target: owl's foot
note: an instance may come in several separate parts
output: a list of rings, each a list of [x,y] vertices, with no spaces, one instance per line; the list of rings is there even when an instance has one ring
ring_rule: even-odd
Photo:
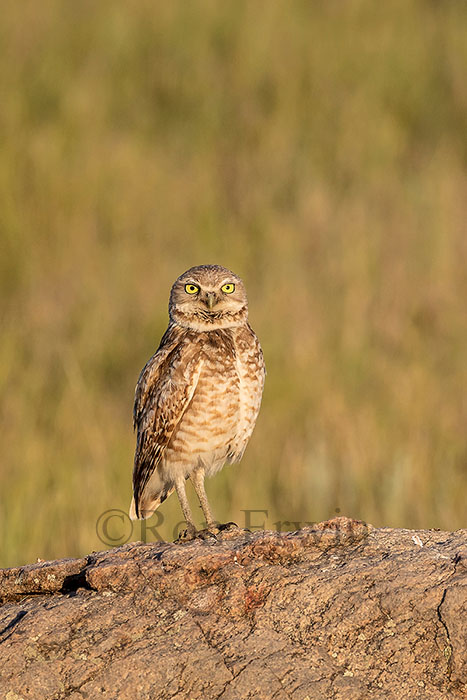
[[[197,531],[195,537],[198,539],[207,540],[212,539],[216,540],[217,538],[218,531],[217,526],[213,526],[215,527],[210,527],[200,530]]]
[[[178,538],[175,541],[175,543],[183,543],[192,541],[196,539],[206,540],[211,539],[217,539],[216,535],[218,531],[216,527],[201,529],[203,530],[197,530],[193,525],[189,525],[185,530],[180,531]]]
[[[219,524],[217,527],[219,532],[230,531],[234,530],[239,529],[239,526],[234,522],[231,521],[224,524]]]
[[[180,531],[178,538],[175,541],[175,543],[183,543],[192,541],[196,539],[204,540],[208,540],[212,539],[217,540],[219,535],[227,535],[236,531],[241,530],[244,532],[250,532],[241,528],[234,522],[229,522],[224,524],[216,523],[198,531],[193,525],[189,524],[185,530]]]
[[[194,540],[197,535],[197,531],[194,525],[188,522],[186,529],[180,531],[178,536],[175,542],[178,543],[188,542]]]
[[[233,522],[229,522],[224,524],[218,523],[213,522],[212,524],[208,525],[205,529],[198,531],[197,536],[203,539],[207,539],[210,537],[216,538],[216,536],[222,533],[231,531],[239,529],[237,524]]]
[[[251,531],[239,527],[236,523],[232,522],[226,523],[220,523],[208,528],[209,533],[217,539],[219,540],[224,539],[233,539],[238,536],[242,533],[248,533]]]

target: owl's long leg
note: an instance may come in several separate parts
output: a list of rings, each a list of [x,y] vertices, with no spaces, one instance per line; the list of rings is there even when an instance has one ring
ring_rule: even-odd
[[[185,478],[182,476],[181,478],[176,480],[174,484],[181,507],[185,521],[187,522],[187,530],[192,536],[196,532],[196,528],[186,494],[185,487]]]
[[[207,525],[208,529],[214,528],[216,524],[209,505],[205,489],[204,482],[205,474],[203,469],[195,469],[190,476],[201,506]]]

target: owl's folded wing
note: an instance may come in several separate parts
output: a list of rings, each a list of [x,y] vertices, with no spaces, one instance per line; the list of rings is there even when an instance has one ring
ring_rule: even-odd
[[[137,442],[134,462],[133,485],[136,514],[139,518],[139,502],[145,486],[158,465],[176,427],[190,403],[196,388],[202,367],[202,358],[198,348],[182,342],[178,338],[173,342],[161,342],[160,348],[143,369],[135,391],[134,424],[137,431]]]

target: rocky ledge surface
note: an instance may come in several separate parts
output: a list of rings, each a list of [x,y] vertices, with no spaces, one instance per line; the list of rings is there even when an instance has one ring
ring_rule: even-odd
[[[467,529],[455,532],[376,529],[364,523],[341,517],[291,533],[227,531],[217,538],[183,543],[134,543],[78,559],[51,561],[0,571],[0,700],[103,699],[236,700],[246,698],[317,700],[385,698],[458,699],[467,697]]]

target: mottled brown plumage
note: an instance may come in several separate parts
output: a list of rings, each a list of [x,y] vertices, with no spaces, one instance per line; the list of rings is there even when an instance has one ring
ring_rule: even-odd
[[[257,338],[247,321],[248,310],[245,289],[239,277],[224,267],[204,265],[192,268],[179,277],[172,287],[169,305],[170,322],[157,351],[142,370],[135,392],[134,419],[137,437],[133,476],[134,497],[130,509],[132,519],[149,517],[175,488],[178,495],[184,516],[191,531],[195,528],[185,491],[185,479],[190,477],[199,498],[208,527],[215,526],[204,488],[204,477],[214,475],[224,464],[239,461],[253,430],[260,406],[265,372],[261,348]]]

